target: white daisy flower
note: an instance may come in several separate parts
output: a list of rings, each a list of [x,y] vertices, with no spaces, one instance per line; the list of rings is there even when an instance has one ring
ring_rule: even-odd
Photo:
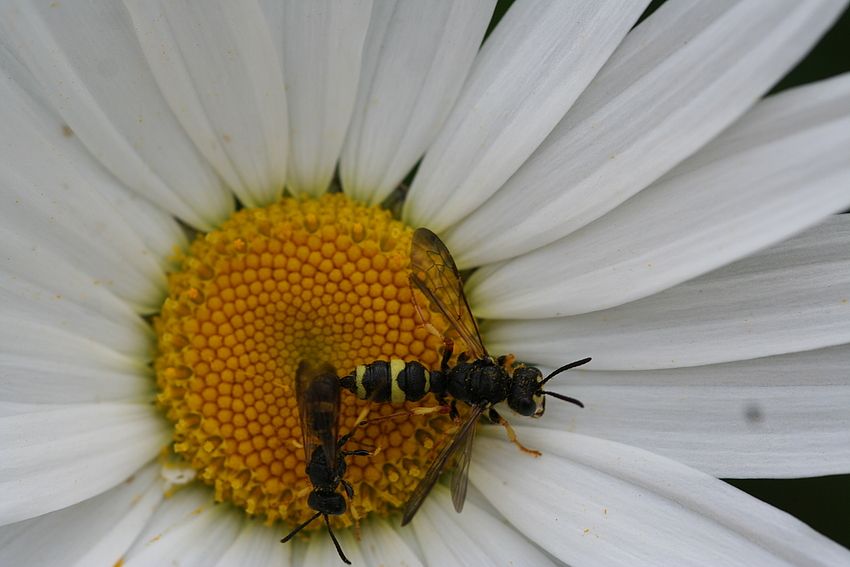
[[[309,515],[299,422],[290,384],[300,357],[329,357],[341,373],[380,357],[437,363],[439,341],[417,324],[406,272],[411,227],[426,226],[441,234],[462,269],[476,268],[465,287],[489,352],[515,354],[548,370],[589,355],[592,363],[554,378],[546,388],[584,401],[584,410],[552,399],[542,420],[512,419],[518,438],[542,456],[523,455],[498,426],[480,427],[470,470],[470,494],[462,515],[454,512],[448,488],[437,486],[409,527],[399,527],[398,514],[441,440],[425,416],[355,428],[354,444],[375,454],[347,458],[354,499],[332,527],[354,565],[848,565],[850,552],[792,517],[726,484],[718,478],[789,478],[850,473],[848,294],[850,219],[837,213],[850,206],[850,76],[844,75],[759,100],[817,41],[846,6],[843,0],[671,0],[635,28],[648,0],[517,1],[481,47],[495,0],[428,2],[125,2],[76,3],[6,2],[1,6],[0,287],[0,565],[302,565],[340,561],[320,519],[306,538],[282,545],[278,540]],[[376,209],[416,167],[398,222]],[[365,404],[346,403],[345,429]],[[337,173],[342,194],[324,196]],[[351,528],[355,513],[362,516],[360,541]]]

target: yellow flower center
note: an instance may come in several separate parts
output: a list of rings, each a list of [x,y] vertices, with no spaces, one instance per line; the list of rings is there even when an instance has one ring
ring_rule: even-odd
[[[280,518],[295,526],[315,513],[306,506],[309,490],[294,383],[295,372],[302,359],[331,362],[341,377],[352,372],[357,365],[392,358],[417,360],[431,369],[438,367],[440,341],[419,325],[408,281],[411,229],[392,219],[389,212],[356,204],[340,193],[317,200],[285,199],[271,207],[240,210],[218,230],[199,237],[181,258],[184,271],[170,276],[170,294],[154,324],[159,336],[155,367],[160,393],[156,399],[174,425],[174,450],[197,470],[199,478],[213,486],[218,501],[231,501],[253,515],[264,516],[269,524]],[[384,515],[399,511],[432,460],[436,442],[448,421],[444,416],[408,416],[357,427],[355,421],[367,403],[343,389],[340,434],[356,429],[344,450],[367,449],[373,455],[348,457],[345,478],[356,494],[345,515],[333,518],[334,527],[350,526],[354,518],[374,512]],[[372,404],[368,419],[436,402],[431,395],[416,404]]]

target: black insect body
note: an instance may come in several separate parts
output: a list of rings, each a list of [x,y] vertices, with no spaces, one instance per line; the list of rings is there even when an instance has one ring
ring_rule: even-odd
[[[452,367],[448,363],[454,347],[448,346],[445,351],[441,370],[430,371],[417,361],[405,362],[399,359],[380,361],[358,366],[351,374],[340,379],[340,386],[361,398],[380,403],[389,402],[400,404],[406,401],[417,402],[428,393],[433,393],[440,404],[446,404],[446,397],[471,405],[482,403],[494,404],[506,401],[511,409],[520,415],[539,417],[545,410],[545,395],[549,395],[575,403],[574,399],[555,393],[542,391],[542,385],[555,374],[590,361],[586,359],[558,369],[544,380],[538,368],[521,365],[509,368],[508,356],[495,360],[490,357],[467,362],[463,353],[459,358],[458,364]]]
[[[470,411],[450,442],[439,454],[415,489],[405,507],[402,526],[410,521],[458,450],[459,460],[452,477],[452,498],[456,511],[462,511],[467,489],[469,466],[476,422],[486,410],[492,422],[502,424],[506,429],[510,439],[524,451],[535,454],[540,453],[527,449],[518,441],[512,428],[498,413],[493,406],[504,401],[515,412],[523,416],[540,417],[545,411],[545,394],[583,407],[581,401],[542,389],[546,382],[559,373],[587,363],[591,358],[579,360],[557,369],[544,379],[538,368],[514,364],[515,356],[509,355],[493,358],[486,351],[464,292],[461,278],[450,252],[439,238],[428,229],[420,228],[414,232],[411,249],[411,285],[420,291],[447,320],[465,345],[466,351],[460,354],[454,367],[449,364],[454,351],[454,342],[440,334],[428,321],[424,314],[427,310],[417,303],[417,308],[426,328],[433,334],[440,336],[446,345],[439,370],[429,371],[418,362],[405,362],[397,359],[362,365],[340,380],[340,385],[362,399],[371,398],[378,402],[417,401],[430,391],[443,407],[450,397],[451,413],[457,418],[456,403],[461,402],[470,406]],[[423,414],[439,408],[421,408]]]
[[[369,399],[378,403],[390,402],[399,403],[406,401],[420,401],[427,393],[432,392],[439,397],[445,390],[445,375],[439,371],[431,372],[417,361],[405,362],[399,359],[393,359],[389,361],[378,361],[365,365],[360,365],[351,374],[340,379],[340,385],[362,399]]]
[[[448,370],[448,377],[446,383],[446,393],[456,401],[464,402],[470,405],[490,405],[508,400],[511,380],[508,369],[489,358],[471,361],[459,360],[458,364]]]
[[[308,497],[308,506],[317,513],[280,541],[284,543],[320,516],[324,517],[328,531],[343,563],[350,564],[331,529],[329,521],[329,515],[343,515],[347,509],[345,497],[337,491],[341,484],[349,501],[354,497],[353,488],[343,479],[347,468],[345,457],[353,455],[370,455],[369,451],[363,450],[346,451],[342,449],[354,431],[338,438],[338,419],[340,411],[340,393],[339,380],[333,368],[326,363],[315,369],[306,361],[302,361],[296,373],[296,393],[303,437],[307,474],[313,487]]]

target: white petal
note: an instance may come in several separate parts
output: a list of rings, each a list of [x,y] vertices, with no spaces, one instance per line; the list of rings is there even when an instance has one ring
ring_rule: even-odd
[[[45,122],[16,105],[12,89],[0,87],[0,102],[0,114],[6,119],[0,155],[0,249],[11,260],[7,268],[24,276],[31,270],[39,275],[35,281],[56,278],[69,266],[87,275],[87,289],[100,284],[142,313],[158,309],[167,284],[163,271],[167,261],[163,240],[137,231],[140,221],[152,221],[152,229],[171,224],[172,236],[177,234],[176,225],[150,206],[140,207],[128,200],[128,192],[114,189],[115,182],[107,179],[87,157],[83,163],[76,163],[57,147],[62,145],[58,128],[54,133],[43,129]],[[51,257],[57,257],[62,260],[53,267]],[[171,241],[170,247],[182,241],[178,238]],[[160,249],[149,248],[149,242]]]
[[[126,4],[147,62],[168,104],[200,151],[246,206],[258,206],[272,203],[280,195],[285,181],[288,149],[288,119],[281,66],[263,14],[257,3],[228,1],[195,3],[187,2],[180,3],[128,0]]]
[[[614,308],[576,316],[540,320],[492,321],[482,327],[486,343],[492,352],[514,352],[520,359],[555,366],[573,358],[590,356],[594,359],[587,368],[596,369],[633,370],[703,365],[808,350],[850,342],[850,306],[846,294],[850,281],[850,216],[840,215],[780,245],[658,294]]]
[[[456,514],[447,489],[441,485],[437,485],[413,520],[412,524],[428,565],[466,565],[471,566],[492,565],[544,567],[553,563],[523,536],[500,519],[495,518],[470,502],[466,502],[462,515]]]
[[[0,494],[0,525],[24,520],[72,505],[104,492],[122,482],[158,453],[168,442],[170,431],[159,411],[150,404],[103,403],[99,404],[83,404],[45,409],[43,405],[32,406],[36,411],[17,408],[18,414],[0,416]]]
[[[710,476],[641,449],[584,436],[538,428],[516,428],[521,441],[544,452],[538,459],[520,453],[515,445],[486,433],[479,438],[470,477],[501,513],[527,537],[558,558],[574,566],[597,565],[602,557],[606,565],[704,565],[708,566],[797,565],[846,565],[850,559],[850,551],[822,536],[798,520]]]
[[[0,564],[9,565],[72,567],[87,567],[93,565],[115,565],[144,527],[163,498],[162,484],[156,480],[161,463],[154,461],[111,490],[70,507],[0,528]]]
[[[332,565],[341,564],[337,551],[325,527],[318,531],[310,534],[306,547],[306,552],[303,556],[303,560],[299,562],[295,561],[295,565],[302,565],[310,567],[318,565]],[[366,561],[362,547],[362,542],[358,542],[353,535],[353,530],[348,529],[333,532],[339,541],[340,546],[346,556],[353,565],[370,565],[374,564]],[[320,517],[317,522],[322,521]]]
[[[286,183],[289,193],[299,196],[304,192],[316,199],[326,191],[331,182],[352,112],[357,91],[362,49],[371,10],[371,0],[341,3],[330,0],[316,0],[309,2],[266,2],[262,4],[283,67],[290,129],[289,164]]]
[[[607,308],[650,295],[717,268],[782,240],[850,204],[850,73],[828,81],[785,92],[759,104],[730,129],[656,183],[595,222],[557,242],[476,274],[467,287],[472,303],[491,307],[477,312],[482,317],[543,317],[553,313],[572,314]],[[535,273],[534,284],[529,286],[529,273]]]
[[[120,3],[107,1],[84,4],[44,3],[24,2],[4,11],[1,42],[26,65],[27,71],[15,60],[0,56],[1,66],[27,93],[50,108],[51,131],[84,148],[122,182],[165,209],[197,227],[209,229],[228,216],[233,207],[232,199],[219,178],[186,134],[170,109],[152,77],[135,35],[129,14]]]
[[[179,490],[170,498],[165,500],[151,519],[145,531],[136,541],[126,555],[122,565],[126,567],[145,567],[155,565],[179,565],[183,567],[203,567],[213,564],[232,546],[245,522],[244,513],[226,505],[214,505],[210,487],[190,486]]]
[[[72,334],[39,321],[17,319],[19,318],[0,315],[0,393],[0,401],[30,404],[52,404],[95,403],[111,401],[139,402],[152,400],[154,383],[151,370],[148,365],[152,343],[148,341],[136,341],[140,351],[132,355],[122,354],[95,341],[87,334]],[[89,322],[95,327],[99,321],[106,329],[114,328],[106,320],[94,318]],[[116,327],[117,334],[122,335],[126,330]]]
[[[394,2],[383,1],[375,3],[364,50],[364,60],[352,124],[348,132],[340,164],[340,175],[345,192],[356,199],[373,205],[379,203],[402,181],[433,140],[457,98],[482,40],[495,4],[493,0],[463,0],[428,4],[417,0],[401,0]]]
[[[109,213],[137,234],[147,248],[153,260],[162,267],[167,267],[175,245],[186,247],[186,238],[178,223],[168,214],[119,181],[109,172],[104,169],[104,162],[98,159],[67,124],[33,77],[17,60],[3,56],[0,51],[0,66],[15,79],[0,84],[0,122],[8,127],[2,132],[7,136],[0,147],[3,161],[10,163],[10,178],[16,173],[28,181],[32,179],[42,190],[49,188],[56,201],[66,204],[73,199],[76,191],[84,190],[88,193],[97,193],[111,209]],[[69,178],[79,183],[80,187],[69,187]],[[55,190],[54,185],[65,191]]]
[[[405,542],[401,536],[398,525],[392,525],[386,519],[376,518],[369,518],[362,526],[362,540],[358,543],[366,565],[373,565],[407,567],[422,567],[423,564],[414,552]]]
[[[80,339],[94,342],[126,355],[145,361],[149,360],[153,339],[153,332],[148,324],[110,291],[109,287],[74,269],[65,259],[14,234],[7,234],[0,247],[7,261],[0,269],[0,300],[5,308],[0,317],[6,324],[0,326],[0,334],[17,343],[23,343],[25,338],[38,339],[45,333],[63,337],[79,346]],[[37,342],[44,351],[44,345],[53,343]]]
[[[788,478],[840,474],[850,470],[850,421],[846,410],[850,405],[850,344],[825,349],[716,365],[650,371],[572,371],[549,382],[546,389],[580,399],[585,405],[584,409],[549,398],[544,418],[537,420],[522,420],[522,424],[567,430],[634,445],[671,458],[716,477],[731,478]]]
[[[113,179],[103,172],[103,182],[96,186],[106,200],[110,203],[122,221],[137,234],[162,270],[168,273],[178,272],[182,266],[174,257],[177,250],[187,251],[189,247],[188,229],[181,225],[176,218],[154,204],[122,185],[112,184]],[[228,194],[228,206],[224,209],[228,212],[233,201],[232,195]],[[161,308],[157,303],[156,312]],[[225,212],[220,220],[225,220]],[[211,225],[212,229],[218,225]]]
[[[632,31],[552,134],[498,194],[475,212],[447,241],[462,264],[479,264],[514,256],[551,242],[595,220],[660,177],[727,127],[768,90],[811,48],[844,7],[843,0],[786,0],[770,2],[759,0],[706,0],[698,2],[669,2]]]
[[[244,526],[221,559],[213,565],[220,567],[265,566],[286,567],[291,565],[291,547],[280,543],[278,526],[271,527],[265,526],[259,520],[255,519],[244,523]],[[239,513],[233,509],[232,512]]]
[[[531,0],[513,5],[483,46],[454,108],[420,166],[405,206],[404,221],[411,226],[426,226],[438,232],[471,212],[498,189],[517,169],[551,131],[584,89],[636,20],[648,2],[635,0],[551,2]]]

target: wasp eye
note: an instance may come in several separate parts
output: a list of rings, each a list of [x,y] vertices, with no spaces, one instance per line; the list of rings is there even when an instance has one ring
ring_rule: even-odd
[[[512,409],[521,415],[526,416],[530,416],[536,413],[537,409],[537,405],[531,398],[524,397],[516,400],[515,405]]]

